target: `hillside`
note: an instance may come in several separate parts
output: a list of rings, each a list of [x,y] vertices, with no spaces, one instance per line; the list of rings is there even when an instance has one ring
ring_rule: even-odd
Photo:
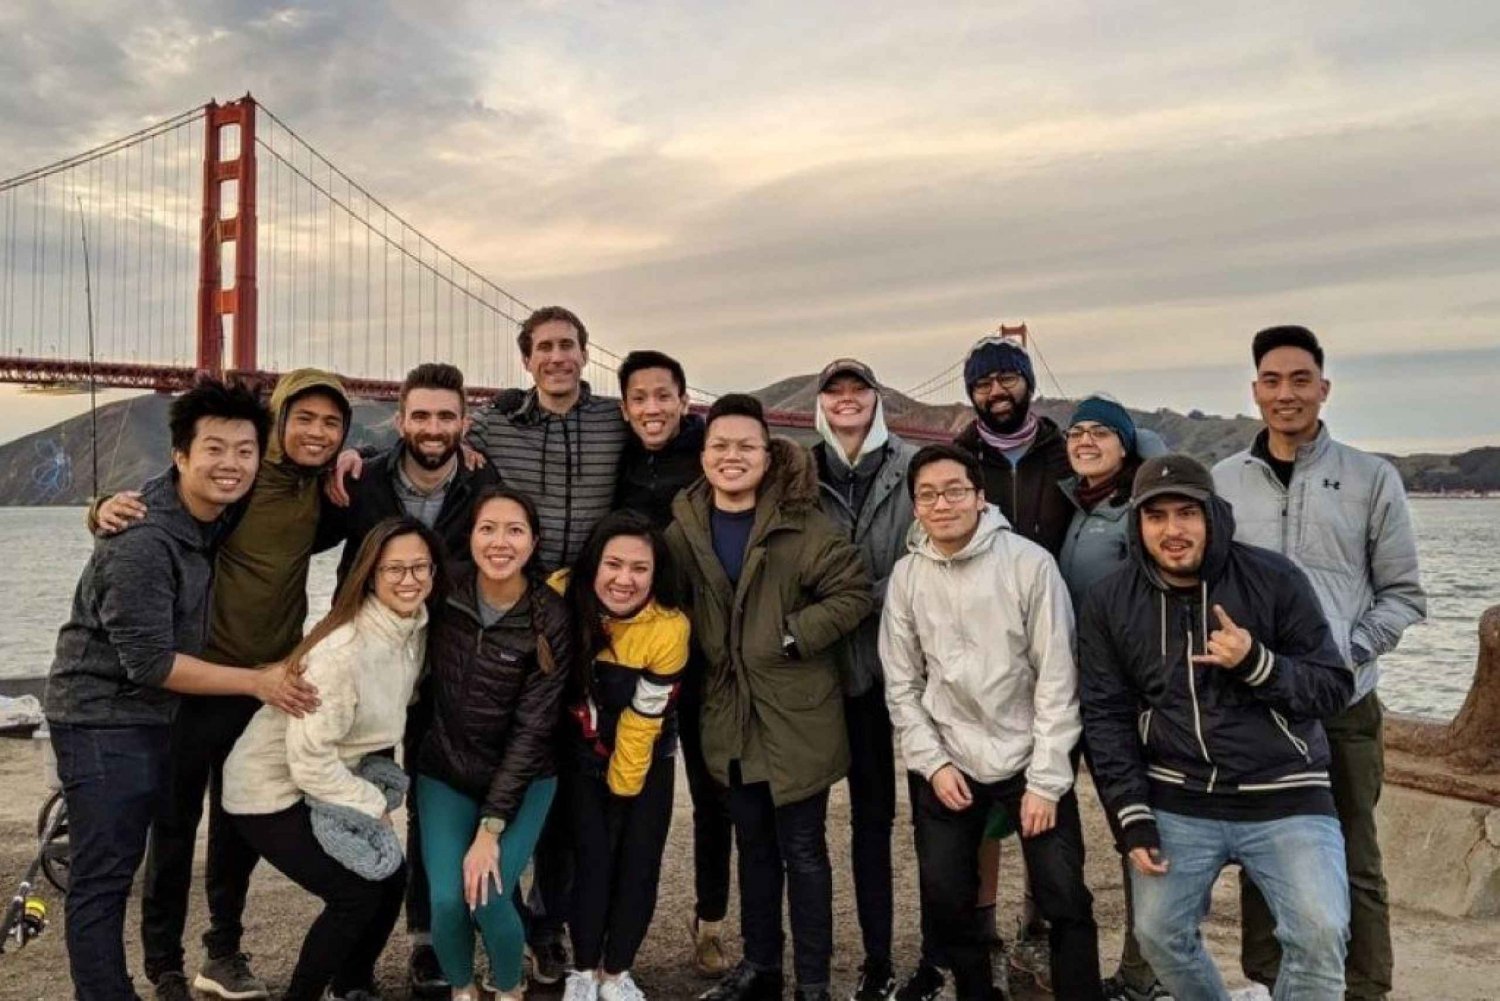
[[[0,505],[79,505],[92,494],[90,418],[84,415],[0,446]],[[169,449],[166,432],[167,396],[147,395],[102,406],[97,413],[100,489],[107,492],[134,487],[167,466]],[[1250,418],[1131,409],[1136,422],[1159,433],[1169,446],[1211,463],[1246,446],[1260,425]],[[1456,455],[1423,454],[1392,458],[1410,491],[1500,491],[1500,447],[1484,447]],[[893,423],[953,434],[968,424],[973,412],[964,405],[929,406],[892,390],[886,395],[887,417]],[[807,411],[815,404],[815,375],[788,377],[753,393],[770,408]],[[352,444],[384,444],[391,440],[392,403],[361,402],[356,405]],[[1039,412],[1061,423],[1073,410],[1073,401],[1042,398],[1035,403]]]

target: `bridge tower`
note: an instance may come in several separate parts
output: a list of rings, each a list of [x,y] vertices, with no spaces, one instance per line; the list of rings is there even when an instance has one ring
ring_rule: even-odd
[[[242,98],[222,104],[211,100],[205,107],[206,142],[203,169],[197,336],[197,368],[219,376],[224,370],[225,317],[232,317],[232,370],[249,373],[257,371],[257,258],[255,101],[248,93]],[[224,285],[224,252],[227,244],[233,251],[233,283]],[[235,140],[232,155],[226,153],[226,138]],[[233,215],[224,215],[225,205],[233,205]]]

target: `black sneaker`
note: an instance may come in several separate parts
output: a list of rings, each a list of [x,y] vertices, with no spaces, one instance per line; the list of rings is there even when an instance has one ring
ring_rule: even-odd
[[[194,979],[192,986],[199,991],[212,994],[227,1001],[249,1001],[253,999],[269,998],[269,991],[264,981],[254,976],[249,967],[250,955],[241,952],[219,957],[209,958]]]
[[[413,994],[423,997],[447,998],[450,986],[444,975],[434,949],[432,945],[424,943],[414,946],[411,952],[408,969],[408,980]]]
[[[799,987],[796,991],[796,997],[797,1001],[831,1001],[831,997],[828,988],[824,987],[807,988]]]
[[[178,972],[168,972],[161,975],[154,983],[154,995],[155,1001],[194,1001],[184,973]]]
[[[784,985],[783,974],[778,970],[757,970],[742,960],[713,987],[697,996],[699,1001],[781,1001]]]
[[[383,1001],[382,995],[372,988],[356,988],[341,994],[333,992],[331,988],[327,996],[327,1001]]]
[[[1144,990],[1130,986],[1121,974],[1117,973],[1103,981],[1102,986],[1106,1001],[1172,1001],[1172,996],[1159,981],[1155,980]]]
[[[890,1001],[896,993],[895,978],[889,961],[874,961],[868,960],[861,966],[861,975],[853,992],[850,996],[850,1001]]]
[[[920,963],[909,978],[894,994],[895,1001],[934,1001],[943,991],[945,984],[945,978],[941,970],[927,963]]]
[[[527,947],[527,952],[531,959],[531,978],[539,984],[544,985],[556,984],[567,975],[569,964],[569,956],[566,948],[560,940],[551,940]]]

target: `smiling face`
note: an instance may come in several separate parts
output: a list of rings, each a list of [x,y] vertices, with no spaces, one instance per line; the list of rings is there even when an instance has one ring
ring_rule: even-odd
[[[408,454],[424,469],[435,470],[445,465],[457,452],[470,423],[464,409],[463,401],[457,392],[442,389],[414,388],[408,392],[397,415],[397,429]]]
[[[536,547],[536,539],[524,508],[517,502],[508,498],[496,498],[487,501],[477,513],[470,541],[471,555],[480,573],[491,581],[504,582],[521,573]]]
[[[1293,440],[1310,440],[1316,433],[1322,407],[1328,399],[1330,384],[1323,376],[1313,355],[1304,348],[1283,346],[1271,350],[1262,357],[1252,389],[1254,399],[1268,428],[1274,433]]]
[[[654,574],[654,553],[649,539],[639,536],[619,535],[610,539],[603,549],[594,583],[595,596],[611,614],[621,618],[627,618],[639,611],[651,599]]]
[[[434,559],[424,540],[417,534],[396,535],[386,542],[376,563],[374,577],[374,591],[376,598],[398,615],[409,616],[415,613],[427,599],[433,587]]]
[[[647,368],[631,372],[622,402],[622,411],[628,423],[645,448],[652,451],[659,450],[674,439],[681,429],[683,418],[688,409],[688,398],[684,390],[677,386],[672,372],[664,368]]]
[[[1099,483],[1115,475],[1122,469],[1126,456],[1125,448],[1118,434],[1108,426],[1091,421],[1080,421],[1071,426],[1066,433],[1066,445],[1069,462],[1073,472],[1087,483]]]
[[[867,434],[873,423],[878,397],[877,393],[871,386],[858,376],[846,374],[835,377],[819,394],[818,401],[826,420],[836,434]]]
[[[975,381],[970,393],[971,403],[986,425],[1001,433],[1007,433],[1020,427],[1028,412],[1030,401],[1030,389],[1024,376],[1016,371],[991,373]]]
[[[542,396],[557,399],[569,399],[579,392],[583,367],[587,361],[587,350],[582,344],[577,331],[571,323],[561,319],[545,321],[533,330],[531,352],[523,360]]]
[[[702,465],[705,477],[714,490],[721,509],[725,500],[735,501],[752,498],[764,478],[770,463],[767,437],[762,425],[753,418],[739,415],[726,415],[718,418],[707,428],[702,456]]]
[[[328,395],[322,392],[310,392],[294,399],[289,405],[282,434],[284,452],[288,459],[297,465],[305,467],[319,467],[333,460],[344,436],[344,416],[342,408]]]
[[[193,437],[187,452],[173,450],[173,461],[179,475],[179,489],[188,508],[196,515],[203,513],[212,518],[225,507],[242,498],[252,487],[260,462],[260,444],[254,424],[248,420],[201,417],[196,421]]]
[[[1186,586],[1195,583],[1206,552],[1207,538],[1207,521],[1204,505],[1188,497],[1164,495],[1145,501],[1139,512],[1141,537],[1144,548],[1163,576],[1171,585]]]
[[[970,479],[968,470],[960,463],[947,458],[924,464],[918,472],[913,488],[913,499],[916,518],[939,550],[951,555],[967,544],[977,529],[981,513],[986,503],[983,493]]]

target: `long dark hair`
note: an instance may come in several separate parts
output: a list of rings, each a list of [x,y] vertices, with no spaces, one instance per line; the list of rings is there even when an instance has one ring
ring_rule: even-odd
[[[542,628],[542,610],[541,605],[547,585],[537,564],[541,543],[541,529],[540,518],[536,505],[526,493],[504,485],[496,485],[481,489],[474,502],[470,526],[471,552],[472,557],[472,536],[485,506],[492,502],[501,500],[513,502],[521,508],[533,536],[533,550],[521,570],[528,584],[527,599],[537,651],[538,663],[543,673],[549,673],[558,667],[553,649]],[[476,566],[476,586],[479,572]]]
[[[342,584],[336,592],[330,611],[299,643],[287,659],[296,666],[313,648],[339,628],[353,621],[369,596],[373,593],[378,563],[388,543],[405,535],[416,535],[425,543],[433,566],[432,587],[425,603],[430,616],[446,594],[447,580],[443,565],[443,548],[440,538],[424,524],[411,517],[391,517],[380,522],[366,535]]]
[[[607,621],[611,614],[596,595],[595,583],[605,548],[612,539],[623,536],[646,539],[653,553],[653,572],[651,592],[648,601],[653,599],[662,607],[675,610],[683,607],[682,586],[676,566],[661,530],[644,514],[631,510],[620,510],[607,515],[598,522],[586,541],[569,577],[565,595],[572,615],[577,641],[576,671],[579,683],[586,689],[594,658],[611,647]]]

